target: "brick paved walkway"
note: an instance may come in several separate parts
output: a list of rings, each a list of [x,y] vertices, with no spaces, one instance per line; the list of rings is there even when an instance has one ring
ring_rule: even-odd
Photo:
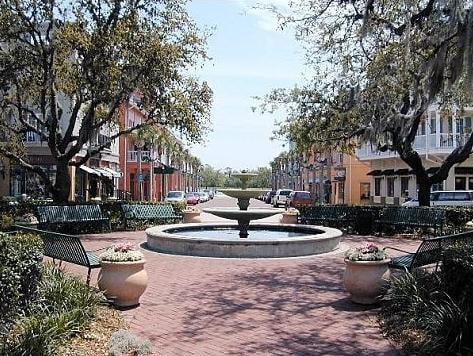
[[[133,332],[152,341],[156,355],[370,355],[394,355],[399,354],[380,333],[376,321],[376,309],[356,305],[350,302],[342,284],[344,265],[342,252],[322,256],[282,259],[217,259],[166,255],[146,250],[144,243],[146,239],[144,231],[134,232],[117,232],[106,234],[84,236],[85,248],[103,247],[119,241],[127,241],[140,245],[147,261],[146,267],[149,277],[149,285],[141,300],[141,306],[123,312]],[[346,236],[343,245],[353,245],[365,241],[375,241],[382,246],[389,245],[411,250],[418,245],[419,241],[353,236]],[[69,265],[69,270],[85,275],[85,269]],[[97,271],[93,271],[93,277],[96,281]]]

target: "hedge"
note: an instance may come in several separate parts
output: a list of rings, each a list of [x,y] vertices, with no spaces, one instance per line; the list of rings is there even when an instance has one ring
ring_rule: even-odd
[[[37,287],[41,277],[43,250],[42,240],[38,236],[30,234],[8,234],[0,233],[0,333],[4,332],[7,327],[18,315],[26,313],[29,306],[28,302],[35,299],[37,292]]]
[[[124,228],[124,218],[121,207],[122,204],[140,204],[149,205],[170,204],[165,202],[129,201],[117,201],[95,202],[78,203],[74,202],[64,203],[53,203],[49,201],[29,201],[27,202],[19,202],[16,204],[11,204],[4,202],[0,204],[0,231],[9,231],[16,218],[26,214],[33,213],[34,215],[37,206],[42,205],[100,205],[103,213],[110,218],[112,230],[120,230]],[[185,208],[185,204],[173,203],[173,206],[177,214],[182,213]]]
[[[381,210],[387,206],[375,205],[354,205],[347,207],[353,211],[350,212],[355,217],[353,225],[344,224],[343,226],[334,222],[334,227],[339,227],[356,234],[366,235],[380,233],[374,228],[376,227],[374,221],[379,218],[383,211]],[[446,211],[443,234],[456,233],[464,230],[466,222],[473,220],[473,207],[459,207],[437,206],[435,207],[426,207],[422,209],[441,209]],[[300,210],[301,214],[304,214],[305,207],[301,207]],[[403,207],[398,207],[401,209],[410,209]]]

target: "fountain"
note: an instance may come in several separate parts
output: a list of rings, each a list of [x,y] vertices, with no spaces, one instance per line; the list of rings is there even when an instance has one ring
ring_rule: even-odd
[[[282,209],[268,208],[249,208],[250,199],[258,196],[267,190],[247,187],[248,180],[256,175],[243,172],[233,175],[242,181],[242,189],[220,189],[221,192],[230,197],[236,198],[239,209],[231,208],[207,208],[202,210],[216,216],[231,220],[236,220],[238,224],[230,223],[213,223],[179,224],[158,226],[147,229],[147,246],[153,250],[166,253],[196,256],[234,258],[261,258],[290,257],[311,255],[329,252],[338,248],[342,234],[340,230],[321,226],[305,225],[295,225],[272,223],[250,223],[251,221],[265,218],[282,212]]]
[[[248,189],[247,186],[248,180],[258,175],[256,174],[243,172],[238,174],[232,174],[233,177],[239,178],[242,183],[242,189],[220,189],[220,191],[226,195],[237,199],[237,204],[240,210],[219,208],[209,208],[203,209],[203,211],[222,218],[233,220],[237,220],[240,238],[248,238],[248,229],[250,221],[262,219],[282,212],[282,209],[252,209],[248,210],[250,199],[257,197],[269,189]]]

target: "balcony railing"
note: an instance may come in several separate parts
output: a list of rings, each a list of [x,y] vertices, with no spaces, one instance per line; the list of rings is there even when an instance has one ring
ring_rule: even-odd
[[[154,159],[156,157],[151,157],[151,153],[150,151],[141,151],[141,160],[144,162],[148,161],[150,158]],[[135,151],[128,151],[128,161],[137,161],[138,159],[138,151],[134,150]]]
[[[438,134],[419,135],[414,139],[413,146],[416,151],[420,153],[448,153],[459,146],[464,145],[471,135],[469,134],[438,133],[437,133]],[[390,151],[382,152],[377,151],[369,145],[364,145],[356,150],[356,156],[361,159],[371,159],[391,157],[397,157],[396,153]]]

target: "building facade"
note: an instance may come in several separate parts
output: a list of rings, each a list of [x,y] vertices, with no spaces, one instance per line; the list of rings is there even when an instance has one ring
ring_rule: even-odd
[[[464,144],[471,134],[472,128],[473,107],[465,108],[464,112],[451,115],[444,114],[434,106],[430,106],[425,119],[421,123],[414,143],[414,147],[421,157],[422,162],[428,173],[434,173],[447,156],[457,147]],[[370,170],[367,174],[370,178],[370,187],[371,202],[377,204],[398,205],[411,198],[417,198],[418,189],[415,176],[409,167],[401,160],[397,154],[390,152],[380,152],[375,150],[369,145],[363,145],[356,153],[359,160],[370,165]],[[431,190],[473,190],[473,160],[470,156],[465,162],[455,165],[450,171],[448,177],[443,183],[433,186]]]
[[[370,202],[370,180],[367,174],[369,171],[369,165],[358,160],[355,156],[341,153],[328,152],[308,152],[301,157],[293,158],[281,156],[273,162],[272,169],[272,186],[274,190],[285,188],[289,189],[309,191],[312,195],[319,203],[328,204],[362,204]]]

